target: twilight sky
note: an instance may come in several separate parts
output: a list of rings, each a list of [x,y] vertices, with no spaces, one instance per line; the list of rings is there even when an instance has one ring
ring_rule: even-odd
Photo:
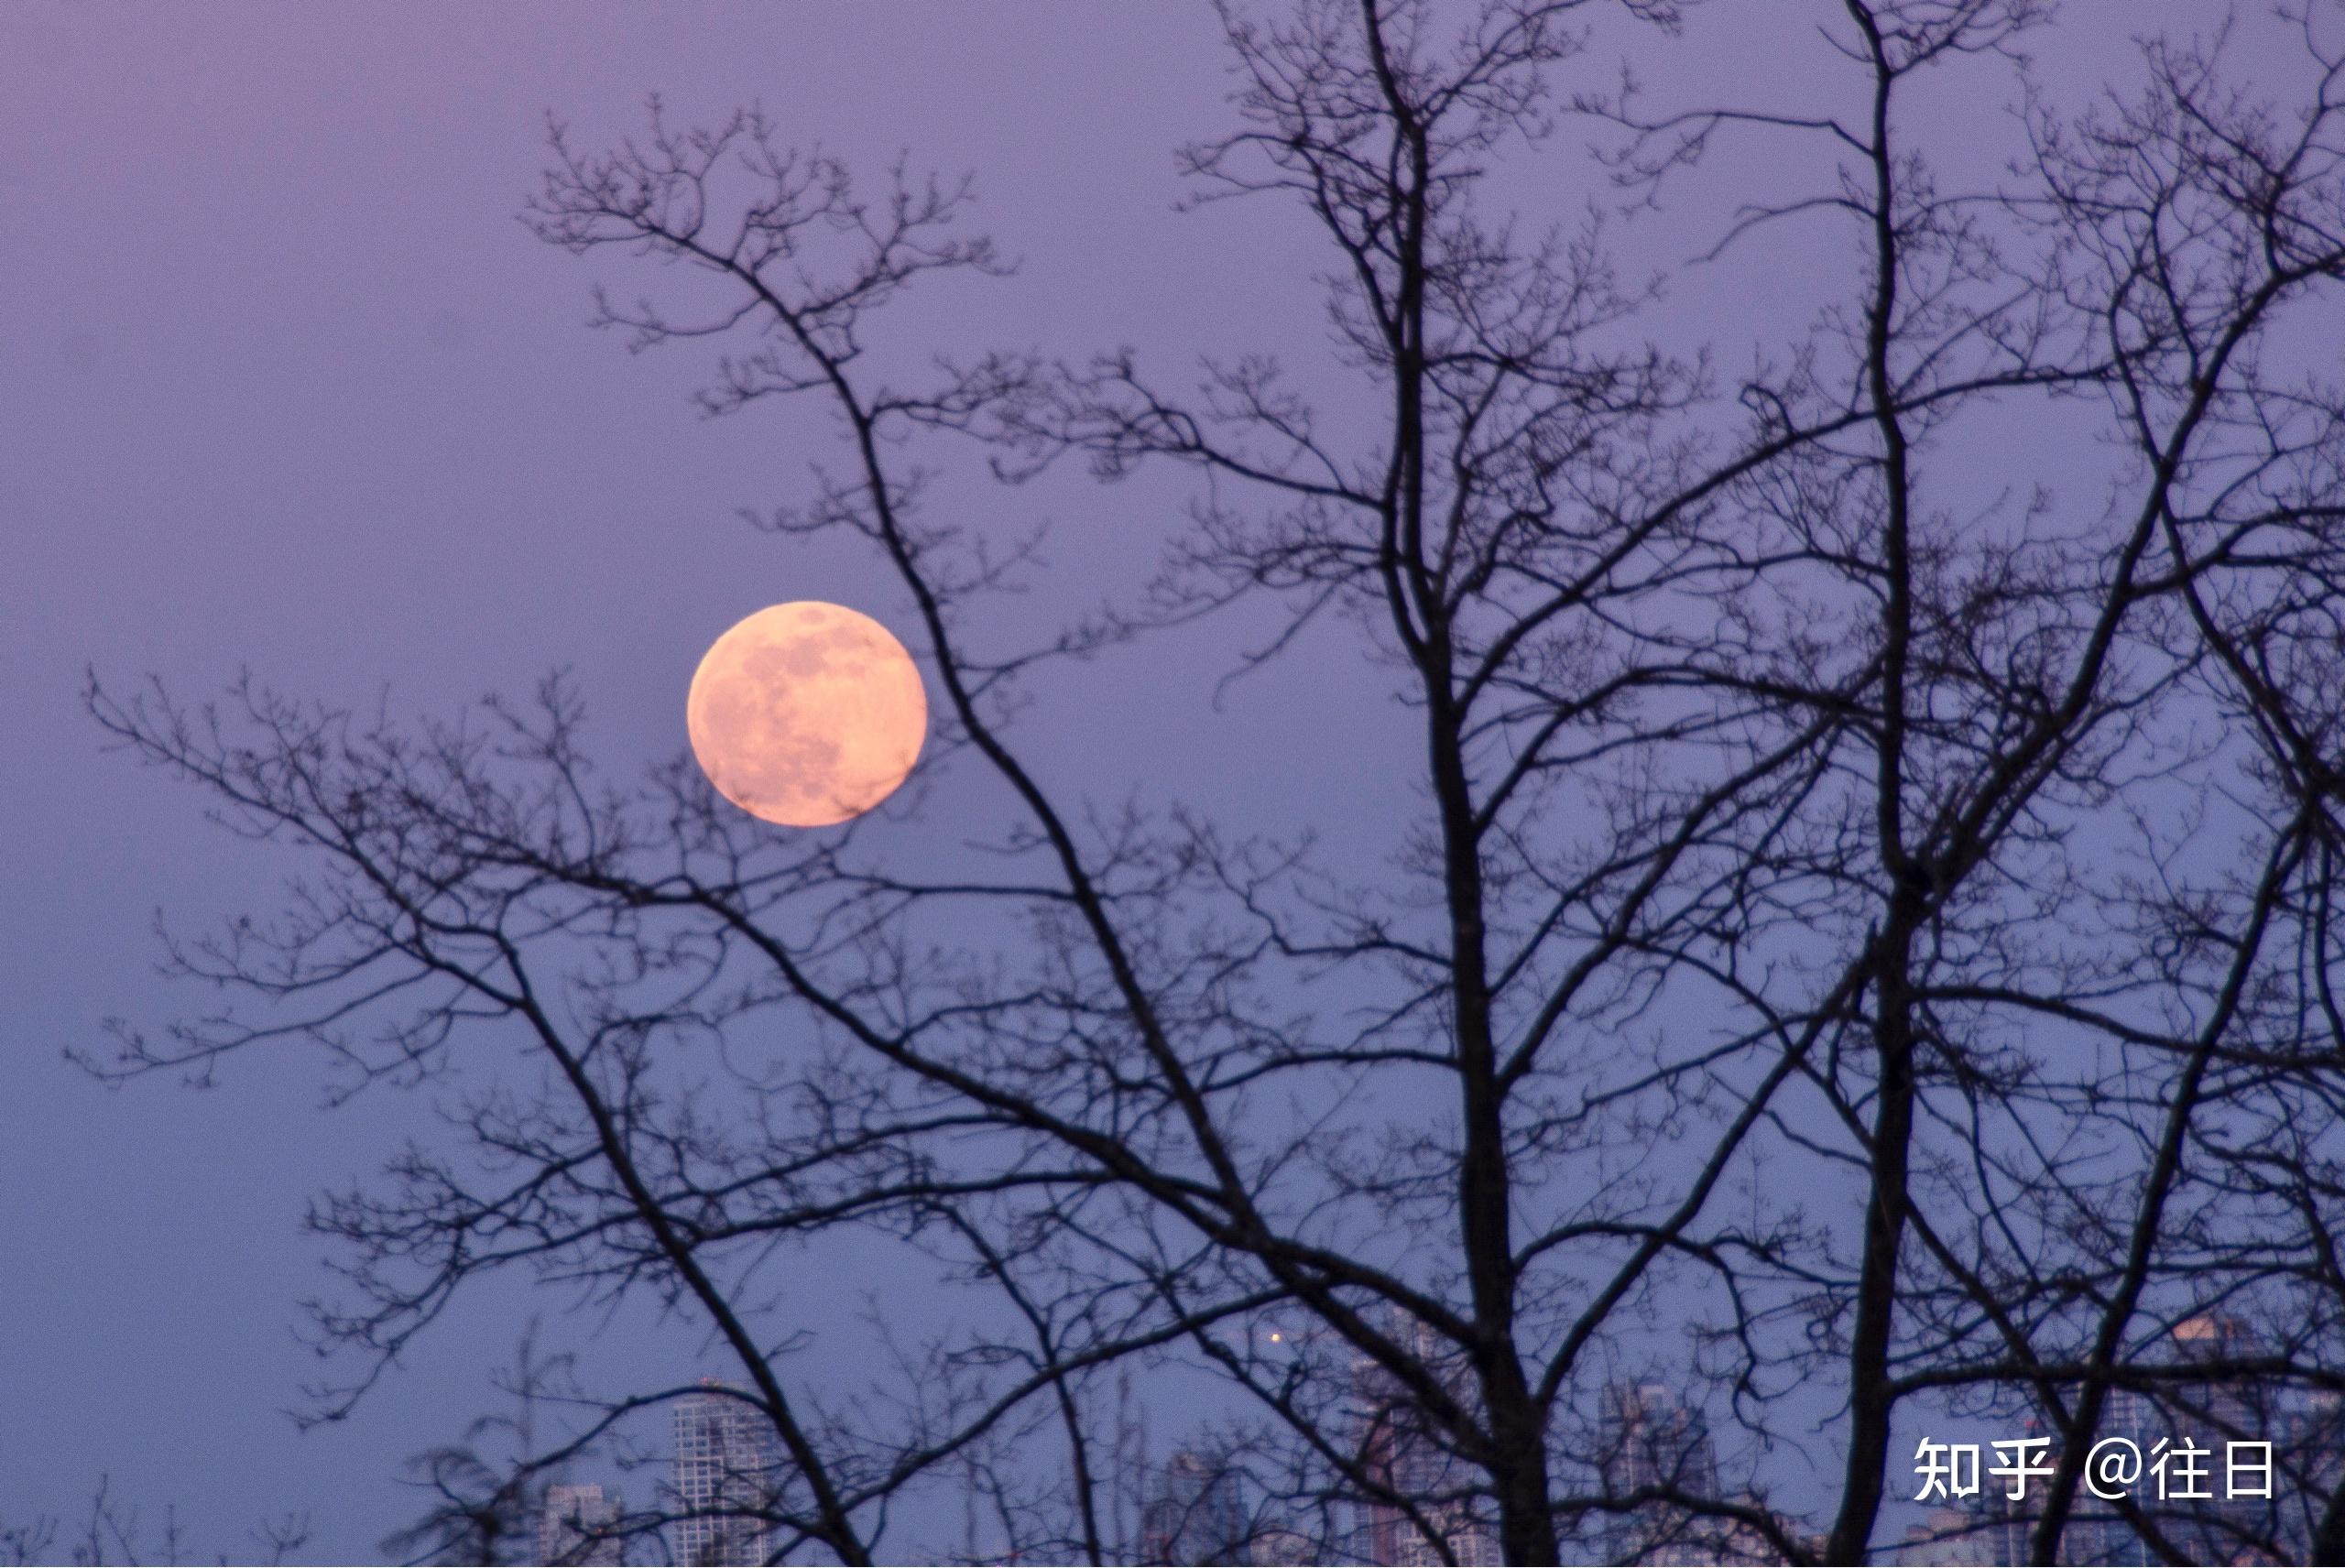
[[[684,400],[709,361],[693,348],[636,358],[582,325],[596,277],[627,295],[660,279],[549,250],[516,223],[551,110],[591,148],[632,127],[648,90],[687,123],[758,100],[787,133],[874,169],[897,154],[978,176],[979,221],[1022,267],[1008,283],[949,282],[880,319],[881,357],[916,367],[930,350],[1136,345],[1177,368],[1200,351],[1322,353],[1310,234],[1292,212],[1260,204],[1176,215],[1175,145],[1225,127],[1223,60],[1204,5],[495,5],[136,7],[13,0],[0,51],[0,1521],[75,1508],[102,1473],[155,1519],[170,1504],[200,1548],[230,1552],[260,1516],[307,1508],[322,1559],[364,1559],[416,1508],[392,1478],[405,1455],[460,1435],[534,1305],[519,1291],[460,1311],[346,1424],[301,1435],[283,1414],[318,1366],[294,1337],[299,1301],[329,1283],[299,1220],[310,1194],[361,1180],[411,1127],[422,1106],[378,1095],[328,1112],[322,1070],[301,1056],[237,1062],[208,1094],[150,1082],[111,1094],[60,1058],[116,1015],[152,1027],[206,1000],[153,977],[155,909],[189,927],[267,901],[284,869],[208,828],[191,792],[104,752],[76,698],[84,666],[118,683],[152,671],[197,697],[245,669],[298,693],[433,713],[569,665],[585,691],[599,756],[624,776],[682,745],[684,681],[711,637],[766,602],[823,596],[903,624],[887,579],[850,552],[767,539],[734,513],[795,495],[830,432],[802,415],[701,421]],[[1380,841],[1403,809],[1386,734],[1349,721],[1380,701],[1380,681],[1316,645],[1211,705],[1238,635],[1221,629],[1096,672],[1090,692],[1048,693],[1038,752],[1057,777],[1113,797],[1140,787]],[[1072,606],[1140,573],[1183,492],[1173,482],[1098,490],[1074,474],[1015,494],[968,487],[974,527],[1056,522],[1053,583]],[[1816,56],[1813,0],[1737,1],[1680,48],[1639,51],[1657,100],[1751,99]],[[1690,342],[1718,333],[1729,362],[1772,332],[1755,311],[1829,286],[1848,252],[1816,230],[1770,239],[1669,320]],[[596,1331],[589,1363],[616,1383],[692,1376],[700,1347],[687,1329],[620,1320]],[[2113,60],[2128,10],[2121,0],[2078,0],[2045,57],[2084,76]],[[1567,135],[1543,167],[1545,210],[1566,215],[1597,192]],[[1768,180],[1763,152],[1739,149],[1702,173],[1706,182]],[[1699,234],[1664,219],[1640,232],[1651,260],[1682,254]],[[941,786],[923,808],[949,833],[955,804]]]

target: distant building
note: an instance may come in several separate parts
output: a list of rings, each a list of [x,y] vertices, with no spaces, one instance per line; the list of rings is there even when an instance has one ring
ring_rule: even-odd
[[[2203,1379],[2170,1379],[2156,1385],[2111,1388],[2094,1441],[2127,1440],[2143,1455],[2143,1472],[2131,1488],[2133,1501],[2154,1519],[2160,1533],[2194,1561],[2222,1563],[2263,1561],[2249,1543],[2276,1535],[2274,1511],[2265,1500],[2224,1497],[2224,1460],[2229,1443],[2285,1440],[2285,1426],[2270,1405],[2270,1393],[2254,1379],[2221,1370],[2223,1364],[2253,1360],[2262,1349],[2248,1324],[2229,1314],[2209,1312],[2177,1323],[2170,1338],[2175,1362],[2208,1364],[2209,1375]],[[2109,1568],[2165,1561],[2114,1508],[2080,1492],[2076,1503],[2082,1519],[2063,1532],[2060,1556],[2069,1562]],[[2162,1446],[2179,1448],[2186,1444],[2203,1452],[2206,1489],[2215,1495],[2202,1501],[2159,1500],[2149,1464]]]
[[[622,1511],[619,1498],[598,1484],[554,1484],[547,1488],[538,1525],[536,1563],[551,1565],[577,1565],[581,1568],[613,1568],[623,1562],[623,1542],[613,1532]]]
[[[2289,1562],[2313,1562],[2313,1534],[2328,1498],[2345,1484],[2345,1399],[2333,1390],[2312,1391],[2284,1412],[2276,1435],[2279,1453],[2298,1479],[2293,1487],[2281,1482],[2275,1473],[2274,1537],[2285,1547]]]
[[[2097,1498],[2080,1486],[2072,1500],[2070,1519],[2062,1531],[2057,1555],[2065,1562],[2098,1568],[2129,1568],[2161,1562],[2112,1504]],[[2103,1403],[2101,1421],[2092,1441],[2124,1440],[2146,1458],[2169,1433],[2169,1422],[2154,1399],[2137,1388],[2110,1388]],[[2041,1424],[2031,1421],[2028,1435],[2041,1435]]]
[[[1616,1496],[1662,1488],[1701,1497],[1717,1497],[1720,1491],[1714,1442],[1701,1415],[1680,1401],[1667,1385],[1657,1382],[1608,1385],[1602,1394],[1602,1469],[1608,1491]]]
[[[1739,1521],[1706,1516],[1656,1494],[1674,1494],[1694,1499],[1724,1499],[1714,1442],[1702,1413],[1684,1403],[1666,1383],[1610,1384],[1603,1390],[1599,1410],[1598,1465],[1606,1493],[1616,1499],[1645,1495],[1647,1500],[1620,1516],[1607,1546],[1616,1561],[1655,1568],[1684,1568],[1694,1564],[1755,1563],[1776,1561],[1777,1554],[1761,1535]]]
[[[1421,1566],[1448,1561],[1470,1568],[1501,1562],[1496,1530],[1476,1492],[1477,1471],[1456,1458],[1449,1443],[1406,1389],[1385,1369],[1365,1357],[1354,1362],[1356,1412],[1360,1430],[1358,1448],[1370,1475],[1414,1508],[1372,1500],[1361,1508],[1361,1526],[1354,1550],[1365,1563]],[[1403,1317],[1392,1328],[1419,1364],[1432,1369],[1453,1399],[1469,1410],[1479,1403],[1471,1375],[1462,1357],[1444,1345],[1427,1324]]]
[[[1149,1563],[1170,1564],[1245,1564],[1252,1561],[1250,1552],[1251,1524],[1245,1507],[1241,1477],[1237,1472],[1204,1454],[1186,1450],[1176,1452],[1151,1479],[1141,1506],[1141,1557]]]
[[[773,1430],[765,1414],[738,1389],[704,1378],[700,1389],[677,1400],[673,1413],[674,1456],[671,1479],[677,1514],[672,1531],[675,1562],[689,1567],[763,1563],[771,1551],[771,1529],[764,1517],[778,1486],[778,1456]]]

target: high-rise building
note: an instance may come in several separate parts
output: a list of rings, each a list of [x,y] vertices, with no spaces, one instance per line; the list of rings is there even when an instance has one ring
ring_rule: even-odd
[[[2271,1560],[2259,1547],[2275,1536],[2277,1517],[2270,1499],[2230,1495],[2226,1477],[2227,1453],[2233,1443],[2285,1443],[2287,1434],[2274,1386],[2234,1368],[2263,1356],[2266,1348],[2246,1322],[2227,1313],[2209,1312],[2185,1320],[2172,1331],[2178,1359],[2208,1366],[2209,1377],[2179,1385],[2174,1424],[2177,1437],[2205,1451],[2214,1500],[2192,1507],[2178,1538],[2185,1551],[2206,1561],[2231,1563]]]
[[[1602,1393],[1602,1469],[1609,1490],[1617,1495],[1651,1489],[1666,1489],[1703,1497],[1718,1496],[1718,1472],[1713,1441],[1701,1415],[1680,1401],[1667,1385],[1657,1382],[1609,1385]]]
[[[1500,1562],[1496,1531],[1476,1492],[1476,1470],[1456,1458],[1449,1443],[1410,1392],[1384,1368],[1364,1357],[1355,1363],[1355,1408],[1361,1431],[1358,1449],[1373,1479],[1412,1505],[1408,1508],[1374,1499],[1362,1507],[1360,1538],[1353,1549],[1365,1563],[1387,1565],[1434,1564],[1446,1560],[1471,1568]],[[1454,1400],[1470,1410],[1479,1402],[1464,1357],[1445,1346],[1429,1326],[1412,1318],[1401,1318],[1392,1327],[1417,1363],[1433,1371]]]
[[[2152,1517],[2167,1543],[2197,1561],[2225,1563],[2263,1560],[2255,1545],[2277,1535],[2279,1512],[2269,1500],[2226,1496],[2226,1454],[2231,1442],[2287,1442],[2288,1425],[2268,1388],[2230,1368],[2256,1358],[2261,1348],[2247,1323],[2228,1314],[2209,1312],[2177,1323],[2170,1337],[2175,1364],[2206,1366],[2205,1377],[2169,1377],[2156,1384],[2111,1388],[2093,1442],[2129,1441],[2143,1458],[2143,1473],[2129,1488],[2133,1505]],[[2103,1568],[2165,1562],[2115,1507],[2078,1494],[2078,1520],[2063,1532],[2062,1559]],[[2159,1496],[2152,1467],[2163,1448],[2176,1460],[2184,1449],[2195,1450],[2198,1497]]]
[[[2273,1534],[2291,1562],[2315,1562],[2313,1535],[2327,1502],[2345,1482],[2345,1399],[2334,1390],[2313,1390],[2292,1402],[2282,1417],[2277,1445],[2283,1462],[2296,1479],[2294,1485],[2282,1485],[2275,1475]]]
[[[1250,1563],[1251,1527],[1244,1505],[1241,1477],[1233,1470],[1199,1453],[1184,1450],[1175,1453],[1151,1480],[1141,1508],[1141,1558],[1150,1563],[1170,1564],[1239,1564]]]
[[[742,1390],[705,1378],[699,1389],[678,1399],[673,1411],[674,1456],[671,1475],[676,1517],[672,1534],[675,1562],[686,1565],[761,1564],[770,1552],[771,1530],[767,1516],[779,1484],[777,1446],[770,1421]]]
[[[1729,1543],[1725,1530],[1656,1495],[1673,1493],[1694,1498],[1721,1497],[1716,1448],[1705,1419],[1661,1382],[1608,1384],[1600,1397],[1598,1467],[1608,1494],[1620,1499],[1644,1494],[1648,1499],[1620,1517],[1608,1547],[1618,1561],[1653,1566],[1747,1561],[1740,1531]]]
[[[548,1486],[538,1523],[536,1563],[561,1567],[578,1564],[582,1568],[613,1568],[623,1562],[623,1542],[614,1532],[622,1510],[616,1493],[607,1494],[600,1484],[555,1484]]]
[[[2062,1532],[2057,1554],[2062,1561],[2100,1568],[2130,1568],[2160,1562],[2114,1504],[2099,1498],[2081,1487],[2072,1498],[2070,1519]],[[2136,1388],[2113,1388],[2104,1399],[2100,1421],[2091,1442],[2122,1440],[2146,1459],[2169,1432],[2168,1420],[2151,1395]],[[2030,1421],[2029,1436],[2042,1435],[2041,1424]]]

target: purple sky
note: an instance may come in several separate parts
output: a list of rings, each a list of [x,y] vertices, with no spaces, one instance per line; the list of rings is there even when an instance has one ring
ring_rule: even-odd
[[[152,1083],[111,1094],[59,1059],[114,1014],[153,1025],[203,1001],[154,979],[153,909],[190,925],[266,901],[283,869],[206,828],[192,793],[101,752],[75,694],[85,664],[115,682],[158,671],[184,696],[213,691],[243,667],[300,693],[435,713],[569,664],[586,692],[599,755],[624,774],[681,745],[683,683],[710,637],[765,602],[826,596],[902,622],[886,580],[846,550],[775,542],[733,515],[796,494],[827,432],[803,418],[703,423],[684,401],[708,360],[694,350],[634,359],[581,325],[596,276],[628,292],[659,280],[548,250],[513,221],[539,168],[543,113],[562,114],[589,147],[634,126],[642,93],[659,90],[682,122],[759,100],[787,132],[874,168],[896,154],[978,174],[982,221],[1023,270],[1005,285],[948,284],[889,313],[878,333],[907,365],[933,348],[1139,346],[1175,367],[1200,351],[1321,352],[1308,231],[1269,205],[1177,216],[1173,146],[1225,126],[1223,60],[1203,5],[126,6],[13,3],[0,64],[0,707],[10,725],[0,786],[0,1521],[73,1508],[103,1471],[152,1515],[174,1503],[200,1545],[232,1551],[247,1523],[287,1507],[312,1509],[325,1559],[365,1558],[414,1508],[390,1479],[404,1455],[460,1434],[531,1307],[519,1292],[463,1311],[348,1424],[300,1437],[282,1414],[316,1365],[292,1337],[297,1301],[325,1285],[299,1215],[311,1193],[365,1177],[417,1108],[377,1096],[327,1115],[311,1062],[242,1062],[206,1096]],[[1327,641],[1211,709],[1201,677],[1227,668],[1233,635],[1216,630],[1098,675],[1107,703],[1060,692],[1036,747],[1057,779],[1097,789],[1199,792],[1260,820],[1303,817],[1381,843],[1403,807],[1382,731],[1355,722],[1380,688]],[[1055,517],[1057,581],[1071,605],[1139,573],[1182,494],[1170,481],[1098,491],[1074,475],[1014,495],[972,493],[979,527]],[[1659,94],[1751,99],[1815,51],[1815,3],[1735,4],[1679,51],[1643,56]],[[1829,281],[1848,252],[1813,234],[1769,241],[1743,273],[1703,278],[1670,325],[1746,355],[1758,306]],[[695,1370],[690,1334],[623,1322],[593,1352],[614,1378],[667,1379]],[[2093,0],[2074,6],[2059,44],[2086,70],[2109,60],[2130,9]],[[1547,170],[1560,215],[1591,194],[1587,170],[1559,150]],[[1711,195],[1771,173],[1756,148],[1704,172]],[[1663,223],[1640,242],[1665,256],[1680,233]]]
[[[898,154],[981,174],[985,220],[1025,267],[1014,285],[914,299],[890,325],[914,351],[1044,342],[1073,351],[1130,340],[1240,347],[1249,326],[1224,305],[1297,269],[1247,248],[1183,257],[1172,146],[1218,125],[1222,65],[1204,8],[941,5],[865,7],[12,7],[0,81],[0,265],[16,304],[0,319],[0,680],[12,734],[0,779],[5,1055],[0,1055],[0,1520],[72,1508],[103,1472],[153,1517],[174,1503],[197,1541],[233,1549],[248,1522],[289,1506],[313,1509],[322,1555],[362,1559],[415,1508],[390,1478],[406,1454],[461,1434],[530,1308],[518,1294],[453,1320],[351,1423],[300,1437],[282,1413],[319,1367],[293,1339],[297,1301],[324,1288],[319,1244],[297,1228],[309,1195],[365,1176],[419,1109],[379,1095],[328,1115],[312,1062],[241,1062],[209,1095],[154,1083],[110,1094],[60,1059],[113,1014],[154,1025],[202,1001],[154,978],[153,910],[191,925],[265,901],[280,872],[205,826],[193,794],[101,751],[75,695],[84,664],[116,681],[160,671],[184,695],[210,692],[244,668],[301,693],[352,702],[387,686],[406,712],[440,712],[566,663],[579,672],[605,761],[627,773],[681,744],[683,683],[710,637],[767,601],[818,595],[900,614],[880,576],[848,552],[780,544],[742,527],[733,512],[792,495],[826,437],[817,421],[703,423],[684,403],[704,356],[632,357],[582,326],[596,269],[546,248],[513,220],[540,166],[543,114],[560,112],[588,146],[634,127],[647,90],[688,121],[758,99],[791,131],[873,168]],[[1063,555],[1095,590],[1138,488],[1101,495],[1078,484]],[[689,1334],[619,1323],[601,1342],[618,1375],[665,1379],[698,1370]],[[1077,761],[1114,744],[1069,725]]]

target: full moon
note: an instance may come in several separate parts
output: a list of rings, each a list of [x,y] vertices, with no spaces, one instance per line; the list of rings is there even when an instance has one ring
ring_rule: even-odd
[[[704,656],[691,682],[687,702],[689,740],[697,761],[717,790],[740,809],[765,821],[795,827],[830,826],[870,811],[899,788],[918,758],[927,730],[927,702],[919,670],[900,642],[878,622],[849,608],[823,602],[802,601],[771,605],[726,629]]]

